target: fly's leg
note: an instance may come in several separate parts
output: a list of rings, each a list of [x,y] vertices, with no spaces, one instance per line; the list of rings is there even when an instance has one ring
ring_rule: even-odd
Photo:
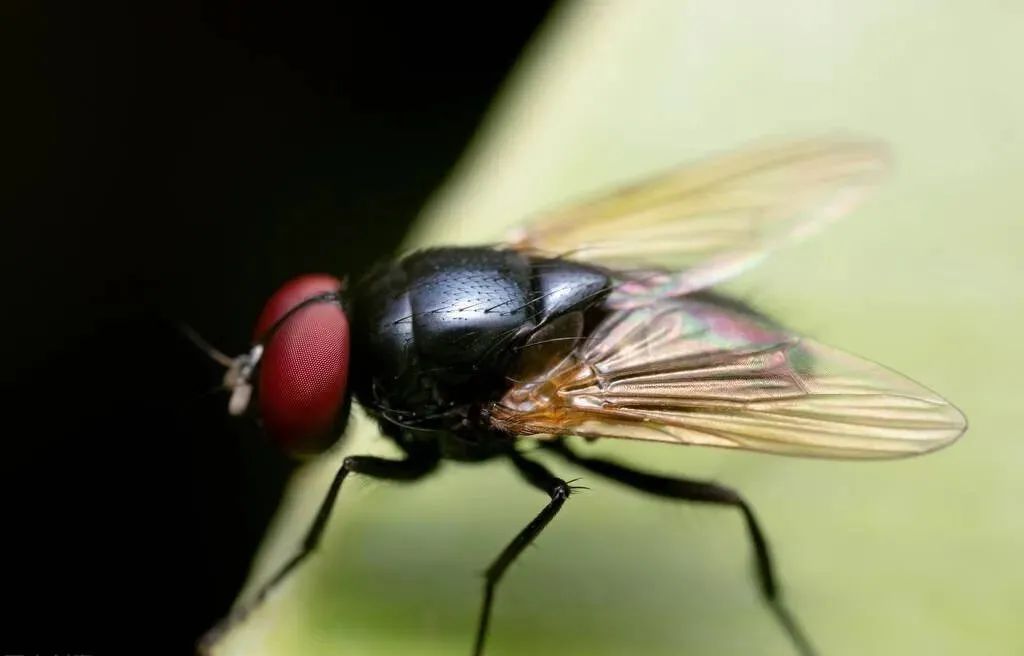
[[[692,502],[728,506],[739,510],[745,521],[753,548],[760,593],[787,634],[798,652],[803,656],[813,656],[815,651],[793,615],[783,605],[766,538],[749,504],[733,489],[710,482],[663,476],[637,471],[607,460],[580,456],[572,450],[561,440],[543,443],[547,449],[554,451],[570,462],[588,470],[636,489],[659,497]]]
[[[530,523],[518,533],[486,570],[484,593],[473,652],[474,656],[481,656],[483,652],[496,588],[507,569],[530,543],[538,536],[559,511],[574,489],[565,481],[555,476],[539,464],[529,460],[517,453],[512,453],[510,456],[519,473],[532,485],[550,495],[550,501]]]
[[[427,475],[437,467],[440,457],[436,449],[427,449],[420,451],[410,451],[405,459],[396,461],[372,456],[347,456],[336,474],[300,547],[250,599],[236,607],[223,619],[203,635],[198,644],[199,654],[208,654],[213,646],[233,627],[238,624],[264,601],[268,594],[289,575],[317,548],[328,521],[342,484],[350,473],[362,474],[379,479],[398,481],[414,481]]]

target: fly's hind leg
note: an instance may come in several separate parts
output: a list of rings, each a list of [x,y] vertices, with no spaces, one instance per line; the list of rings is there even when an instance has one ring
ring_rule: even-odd
[[[663,498],[732,507],[739,511],[744,519],[753,549],[760,593],[787,634],[798,652],[803,656],[813,656],[815,651],[794,617],[782,603],[779,588],[766,538],[750,506],[737,491],[714,483],[652,474],[638,471],[604,459],[584,457],[569,448],[562,439],[544,443],[545,448],[555,452],[570,462],[590,471],[638,490]]]

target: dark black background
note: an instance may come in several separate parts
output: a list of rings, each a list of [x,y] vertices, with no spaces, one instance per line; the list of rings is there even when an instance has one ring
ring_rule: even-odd
[[[195,638],[226,609],[241,583],[289,469],[251,425],[225,417],[225,397],[207,395],[220,373],[175,331],[174,319],[185,320],[228,353],[242,351],[261,304],[277,285],[298,272],[358,273],[395,248],[409,222],[458,157],[498,87],[547,10],[547,3],[474,4],[416,3],[326,5],[221,0],[116,6],[98,3],[7,3],[4,8],[3,178],[4,386],[0,584],[0,653],[190,653]]]

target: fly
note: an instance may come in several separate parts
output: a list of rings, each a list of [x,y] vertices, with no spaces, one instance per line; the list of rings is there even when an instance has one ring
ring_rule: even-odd
[[[330,274],[305,275],[288,282],[270,298],[256,324],[251,352],[232,360],[206,347],[226,367],[231,413],[253,412],[284,451],[304,457],[321,453],[340,439],[354,398],[405,455],[398,460],[356,455],[344,459],[299,550],[257,593],[204,636],[200,649],[208,649],[316,549],[342,484],[351,473],[405,482],[426,477],[444,460],[475,461],[503,458],[550,500],[488,567],[472,654],[483,655],[497,587],[508,567],[562,509],[575,487],[519,450],[528,439],[578,467],[655,496],[731,508],[743,515],[754,555],[759,592],[800,654],[813,654],[812,645],[782,601],[766,537],[749,503],[736,491],[716,483],[647,473],[586,454],[567,437],[605,438],[730,448],[793,456],[853,459],[886,459],[923,454],[951,444],[966,430],[966,418],[941,396],[887,368],[795,333],[747,306],[713,292],[710,288],[750,268],[775,250],[850,212],[877,182],[887,163],[883,149],[864,142],[816,139],[756,147],[681,168],[616,192],[536,217],[499,246],[437,248],[416,252],[380,266],[349,287]]]

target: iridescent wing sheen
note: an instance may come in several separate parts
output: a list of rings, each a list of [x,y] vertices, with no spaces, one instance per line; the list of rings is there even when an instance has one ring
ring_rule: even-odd
[[[789,455],[858,459],[901,457],[933,451],[956,440],[966,428],[965,417],[943,398],[907,378],[884,367],[789,332],[737,304],[703,294],[680,299],[664,299],[641,308],[612,312],[575,350],[530,378],[516,382],[504,397],[488,409],[494,427],[522,436],[568,435],[621,438],[744,449]]]
[[[616,269],[665,268],[679,272],[659,277],[633,276],[632,288],[618,293],[649,296],[680,295],[708,287],[748,269],[777,247],[849,212],[877,182],[886,165],[885,150],[876,144],[834,139],[811,139],[752,148],[687,166],[596,199],[542,215],[511,236],[513,247],[602,264]]]

